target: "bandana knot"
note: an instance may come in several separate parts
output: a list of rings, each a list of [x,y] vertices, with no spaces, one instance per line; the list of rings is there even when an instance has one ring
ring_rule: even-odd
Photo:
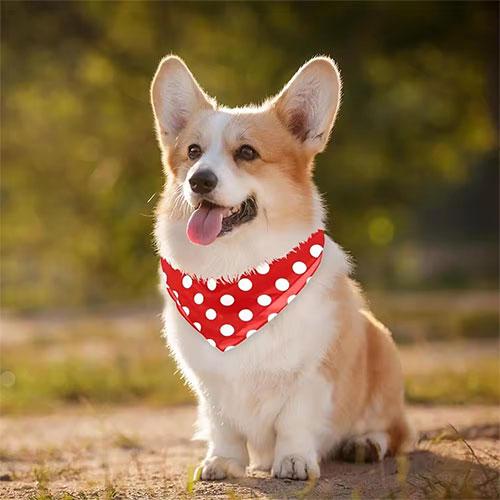
[[[319,266],[324,248],[324,230],[318,230],[283,257],[269,263],[265,262],[233,281],[211,278],[207,280],[201,280],[172,267],[165,259],[161,258],[161,266],[164,273],[167,291],[175,303],[179,312],[189,324],[205,337],[209,344],[222,351],[230,350],[253,335],[286,308],[306,285]]]

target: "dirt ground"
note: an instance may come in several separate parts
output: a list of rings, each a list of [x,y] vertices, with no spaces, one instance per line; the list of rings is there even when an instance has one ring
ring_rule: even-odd
[[[134,499],[157,498],[374,498],[498,498],[500,459],[498,409],[493,407],[411,407],[411,416],[420,433],[420,442],[415,451],[406,457],[385,460],[382,464],[370,465],[330,462],[322,465],[322,478],[315,483],[272,479],[262,472],[244,479],[213,482],[192,482],[188,479],[204,452],[204,444],[190,440],[195,416],[194,406],[159,409],[139,407],[104,410],[87,407],[47,416],[5,417],[0,420],[1,439],[0,496],[5,499],[98,498],[126,498]],[[449,425],[457,428],[465,439],[461,439]]]

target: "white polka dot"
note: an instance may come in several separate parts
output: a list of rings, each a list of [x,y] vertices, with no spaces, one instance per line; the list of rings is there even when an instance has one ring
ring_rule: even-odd
[[[266,306],[268,306],[272,301],[271,297],[269,295],[263,294],[264,295],[260,295],[257,299],[258,304],[265,307]]]
[[[258,274],[264,275],[268,273],[270,269],[270,268],[269,264],[264,262],[258,266],[257,266],[256,270]]]
[[[211,309],[207,309],[207,310],[205,313],[206,318],[210,320],[214,320],[217,316],[217,314],[215,310],[210,308]]]
[[[215,279],[211,278],[207,280],[207,287],[210,291],[214,291],[216,288],[217,284]]]
[[[216,348],[216,342],[212,339],[207,339],[207,341],[212,347]]]
[[[196,293],[194,297],[194,302],[199,305],[203,303],[204,299],[204,297],[202,293]]]
[[[254,330],[249,330],[246,335],[246,337],[247,339],[251,337],[254,333],[256,333],[257,330],[253,329]]]
[[[229,324],[225,324],[220,327],[220,333],[224,336],[232,336],[235,330],[233,326]]]
[[[308,284],[312,278],[313,277],[308,277],[306,281],[306,284]]]
[[[231,306],[235,301],[234,297],[233,296],[229,294],[224,294],[220,299],[221,304],[225,306]]]
[[[275,283],[275,287],[280,291],[286,291],[289,287],[289,281],[284,278],[278,278]]]
[[[193,282],[191,277],[189,275],[185,275],[182,280],[182,284],[184,288],[189,289],[192,285]]]
[[[225,352],[226,352],[235,348],[235,346],[229,346],[225,348],[224,351]]]
[[[273,313],[269,315],[268,318],[268,322],[269,322],[277,316],[277,313]]]
[[[292,268],[295,274],[299,274],[299,275],[303,274],[307,269],[307,266],[302,262],[300,261],[298,261],[293,264]]]
[[[245,322],[250,321],[253,317],[253,312],[248,309],[244,309],[239,312],[239,316],[240,320]]]
[[[297,296],[293,294],[289,296],[287,300],[287,304],[290,304],[296,297]]]
[[[253,285],[250,279],[246,278],[241,278],[238,283],[238,287],[243,291],[248,291],[251,289]]]
[[[194,322],[193,324],[197,330],[201,331],[201,324],[197,322]]]
[[[319,255],[323,252],[323,248],[321,245],[317,244],[313,245],[312,245],[310,249],[310,253],[314,258],[319,257]]]
[[[178,299],[179,295],[177,291],[174,290],[173,292],[174,296]]]
[[[190,314],[190,311],[188,307],[187,306],[183,306],[182,308],[185,314],[188,315]]]

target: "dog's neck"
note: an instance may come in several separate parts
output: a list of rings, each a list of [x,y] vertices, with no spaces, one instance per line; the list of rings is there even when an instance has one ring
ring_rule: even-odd
[[[159,254],[174,266],[185,272],[203,279],[214,277],[232,280],[244,273],[253,269],[263,262],[268,262],[284,256],[301,242],[306,240],[314,231],[324,228],[321,202],[318,197],[315,203],[313,220],[306,222],[295,222],[291,221],[288,225],[274,226],[264,218],[260,218],[249,223],[247,227],[240,228],[234,233],[219,238],[209,246],[200,246],[192,244],[186,236],[186,221],[169,219],[166,215],[160,215],[156,224],[155,233]]]

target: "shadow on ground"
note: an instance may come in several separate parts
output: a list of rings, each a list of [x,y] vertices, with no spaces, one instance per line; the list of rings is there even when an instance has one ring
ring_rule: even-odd
[[[231,481],[222,481],[215,484],[200,483],[195,486],[195,494],[202,496],[232,495],[236,498],[264,497],[275,498],[421,498],[498,498],[498,470],[467,460],[461,460],[445,457],[428,450],[418,450],[405,457],[398,459],[388,458],[382,463],[373,465],[349,464],[335,461],[323,464],[321,479],[314,483],[258,477],[253,477]]]

